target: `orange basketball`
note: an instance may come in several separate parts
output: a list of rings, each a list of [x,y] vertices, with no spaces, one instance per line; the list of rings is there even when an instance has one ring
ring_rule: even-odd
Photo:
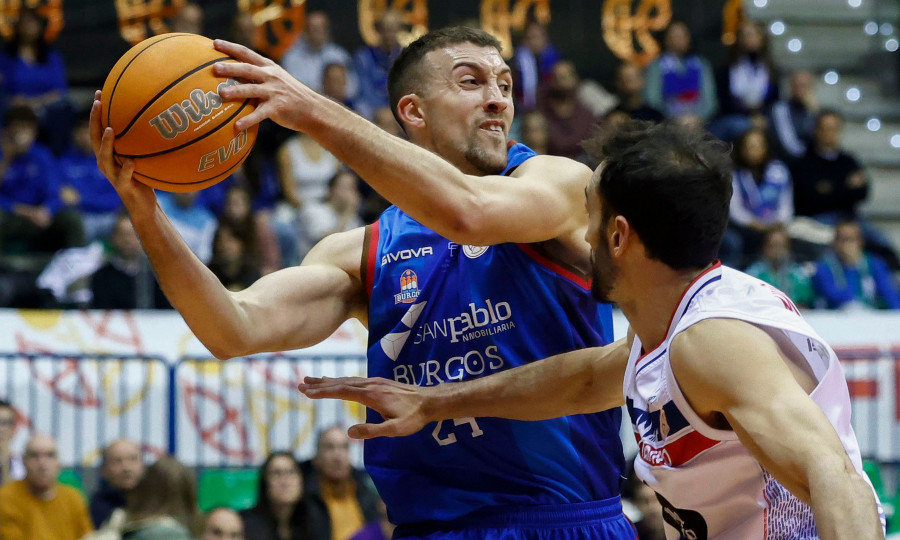
[[[219,62],[236,60],[214,49],[212,40],[202,36],[184,33],[170,33],[149,38],[131,48],[115,65],[106,80],[102,90],[102,124],[113,128],[116,136],[114,151],[118,162],[127,157],[135,161],[135,179],[152,187],[167,191],[180,192],[199,190],[217,183],[232,174],[247,156],[256,138],[257,126],[236,134],[232,124],[255,109],[251,100],[225,102],[218,96],[219,89],[240,83],[235,80],[213,76],[213,65]]]

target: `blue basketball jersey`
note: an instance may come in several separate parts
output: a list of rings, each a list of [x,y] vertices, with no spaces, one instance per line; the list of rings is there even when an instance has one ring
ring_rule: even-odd
[[[611,307],[592,300],[588,282],[542,256],[535,246],[509,243],[484,247],[457,245],[420,224],[396,207],[390,207],[370,229],[367,242],[365,279],[370,292],[368,374],[424,387],[481,377],[567,351],[606,344],[612,339]],[[490,418],[467,418],[431,423],[418,433],[404,438],[383,438],[365,441],[365,465],[388,507],[392,523],[401,524],[453,520],[485,508],[579,503],[617,497],[624,463],[619,433],[622,413],[618,409],[539,422],[527,422]],[[523,145],[510,145],[508,172],[536,154]],[[383,418],[369,409],[366,421],[379,423]]]

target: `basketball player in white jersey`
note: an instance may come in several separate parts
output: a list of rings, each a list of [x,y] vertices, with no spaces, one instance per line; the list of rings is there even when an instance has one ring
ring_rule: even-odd
[[[632,325],[628,338],[606,347],[579,350],[470,382],[422,388],[380,379],[307,379],[300,389],[312,398],[334,397],[358,401],[382,413],[385,423],[355,425],[349,433],[356,438],[412,434],[434,420],[479,416],[531,420],[599,410],[627,404],[640,450],[635,463],[636,474],[655,490],[663,506],[668,539],[883,539],[883,514],[869,482],[862,473],[858,445],[850,423],[850,402],[845,378],[835,353],[802,318],[793,303],[778,290],[714,260],[728,217],[731,180],[727,147],[680,126],[632,123],[586,144],[601,163],[586,191],[589,226],[586,236],[593,253],[593,292],[598,299],[617,302]]]

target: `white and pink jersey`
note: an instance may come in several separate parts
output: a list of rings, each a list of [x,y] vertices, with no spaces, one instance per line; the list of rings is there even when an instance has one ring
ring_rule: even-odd
[[[734,432],[715,429],[704,423],[688,405],[672,373],[668,350],[675,336],[697,322],[711,318],[740,319],[765,329],[783,347],[793,347],[808,364],[818,383],[810,396],[822,409],[837,432],[853,464],[864,478],[858,444],[850,422],[850,399],[843,371],[833,350],[802,318],[794,305],[783,293],[763,282],[733,269],[716,264],[694,280],[684,293],[669,325],[667,335],[657,347],[645,352],[639,339],[635,337],[625,377],[624,394],[639,448],[635,463],[636,474],[656,491],[662,504],[668,539],[721,540],[780,539],[802,540],[818,538],[811,508],[795,497],[764,469],[738,439]]]

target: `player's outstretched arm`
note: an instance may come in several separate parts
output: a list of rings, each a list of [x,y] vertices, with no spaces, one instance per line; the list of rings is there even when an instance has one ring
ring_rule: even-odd
[[[821,539],[881,539],[883,534],[873,490],[858,473],[846,453],[836,432],[821,409],[808,395],[789,366],[791,362],[775,341],[762,329],[741,321],[721,319],[710,319],[696,324],[675,338],[671,348],[672,369],[679,386],[692,408],[704,419],[724,419],[762,466],[797,497],[812,507]]]
[[[111,129],[103,130],[100,125],[100,103],[95,101],[91,117],[92,140],[100,169],[113,184],[131,215],[133,224],[165,294],[203,344],[218,358],[226,358],[264,351],[288,350],[313,344],[326,338],[348,317],[365,318],[366,300],[360,278],[360,268],[365,232],[362,228],[326,238],[309,253],[301,266],[287,269],[265,276],[246,290],[239,292],[228,291],[215,276],[189,249],[157,204],[153,190],[132,178],[133,164],[128,160],[120,168],[113,159],[114,134]]]
[[[468,176],[436,154],[385,132],[355,113],[304,86],[275,63],[240,45],[216,40],[216,49],[243,61],[215,64],[216,75],[237,78],[247,83],[222,89],[222,97],[227,100],[255,99],[259,102],[255,111],[238,121],[235,129],[245,129],[267,117],[286,127],[307,133],[341,161],[347,164],[384,197],[424,225],[458,244],[488,245],[506,242],[532,243],[560,238],[586,224],[586,214],[582,212],[584,189],[591,176],[590,168],[566,158],[543,156],[529,160],[512,174],[516,180],[500,176]]]
[[[362,424],[350,427],[350,437],[365,439],[383,436],[396,437],[415,433],[429,422],[463,417],[495,417],[519,420],[541,420],[575,414],[596,412],[623,405],[622,384],[629,348],[625,338],[605,347],[588,348],[562,354],[471,381],[426,387],[405,384],[381,378],[306,378],[298,389],[312,399],[335,398],[357,402],[378,412],[386,420],[379,424]]]

